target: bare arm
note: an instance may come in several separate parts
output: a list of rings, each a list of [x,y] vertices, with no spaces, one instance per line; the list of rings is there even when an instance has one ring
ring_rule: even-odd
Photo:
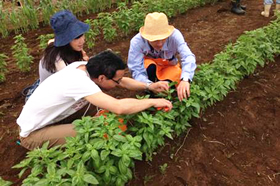
[[[167,91],[169,88],[168,82],[166,81],[161,81],[154,83],[153,83],[148,87],[145,85],[147,84],[127,77],[123,77],[120,83],[120,86],[127,89],[132,90],[144,90],[148,88],[150,90],[156,93],[158,92]]]
[[[85,97],[85,99],[95,106],[105,109],[117,114],[131,114],[139,112],[151,107],[168,107],[170,111],[172,108],[172,104],[170,101],[163,99],[146,99],[140,100],[131,98],[119,99],[114,98],[102,92],[99,92]]]

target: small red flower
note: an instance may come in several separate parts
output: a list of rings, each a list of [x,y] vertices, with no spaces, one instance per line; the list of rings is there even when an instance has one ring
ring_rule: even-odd
[[[108,139],[108,134],[106,133],[104,133],[103,136],[105,139]]]
[[[118,128],[122,130],[124,133],[127,129],[127,126],[125,125],[119,125]]]
[[[166,106],[164,109],[165,112],[168,112],[169,110],[168,106],[167,108]]]
[[[124,119],[120,118],[118,120],[122,125],[124,123]]]
[[[163,110],[164,112],[168,112],[169,110],[169,108],[167,107],[157,107],[158,112],[159,110]]]
[[[110,112],[106,110],[101,109],[103,110],[98,111],[98,113],[94,116],[104,116],[106,118],[107,117],[106,113]]]

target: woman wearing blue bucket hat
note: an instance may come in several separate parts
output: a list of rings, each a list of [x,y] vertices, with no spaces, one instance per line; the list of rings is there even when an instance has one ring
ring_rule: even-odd
[[[54,42],[50,43],[45,50],[43,57],[40,62],[39,68],[40,80],[42,82],[49,76],[54,73],[60,70],[69,64],[75,61],[79,61],[88,60],[83,58],[84,56],[83,46],[85,42],[85,38],[84,33],[89,30],[89,25],[78,20],[71,12],[67,10],[63,10],[54,14],[50,20],[51,27],[53,28],[55,36]]]
[[[39,85],[41,83],[48,77],[54,73],[62,69],[73,62],[78,61],[87,61],[88,57],[83,49],[83,46],[85,42],[85,38],[84,33],[89,30],[89,25],[78,20],[71,12],[67,10],[63,10],[58,12],[51,17],[50,22],[51,26],[54,31],[55,37],[49,44],[45,50],[42,58],[39,64],[39,74],[40,78],[32,85],[28,87],[23,90],[23,95],[26,96],[25,100],[26,102],[31,95]]]

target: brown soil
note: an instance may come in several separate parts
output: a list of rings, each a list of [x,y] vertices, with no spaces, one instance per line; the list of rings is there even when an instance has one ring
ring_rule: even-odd
[[[166,145],[160,149],[151,162],[136,162],[135,177],[128,185],[250,185],[280,185],[280,125],[280,57],[276,57],[276,62],[268,64],[263,68],[258,68],[256,73],[241,81],[236,90],[229,93],[225,100],[206,110],[199,119],[191,120],[192,129],[173,141],[167,141]],[[213,5],[209,5],[191,10],[169,21],[182,32],[190,48],[196,56],[198,64],[211,61],[216,53],[222,51],[225,45],[236,40],[244,31],[253,30],[267,25],[272,18],[264,18],[259,14],[263,8],[263,1],[249,0],[241,1],[247,5],[246,16],[238,16],[230,13],[229,0],[225,0]],[[23,34],[34,58],[31,73],[21,73],[15,66],[16,61],[11,58],[8,59],[9,70],[7,81],[0,86],[0,160],[1,164],[0,176],[6,180],[14,181],[15,185],[20,185],[21,181],[17,176],[19,170],[10,169],[25,157],[27,151],[16,143],[18,136],[16,121],[24,103],[24,99],[21,95],[21,90],[28,85],[32,84],[38,77],[38,64],[42,51],[39,50],[37,37],[42,34],[52,33],[51,27],[42,27],[41,29]],[[87,50],[90,55],[108,48],[119,51],[126,60],[129,45],[129,41],[133,34],[126,38],[122,38],[113,43],[107,44],[100,41],[93,50]],[[13,44],[13,36],[1,40],[0,53],[12,56],[10,48]],[[134,96],[134,92],[114,90],[109,93],[119,97]],[[167,169],[161,173],[160,166],[166,163]]]

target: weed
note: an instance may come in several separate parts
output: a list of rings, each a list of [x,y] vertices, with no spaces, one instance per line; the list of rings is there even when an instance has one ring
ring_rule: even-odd
[[[144,185],[148,184],[146,183],[148,182],[156,175],[146,175],[144,178]]]
[[[167,162],[166,164],[165,162],[164,164],[159,166],[160,172],[161,174],[165,174],[166,170],[168,166]]]
[[[2,54],[0,54],[0,83],[5,81],[6,79],[5,75],[8,71],[7,68],[7,64],[5,60],[8,58],[6,55]]]

